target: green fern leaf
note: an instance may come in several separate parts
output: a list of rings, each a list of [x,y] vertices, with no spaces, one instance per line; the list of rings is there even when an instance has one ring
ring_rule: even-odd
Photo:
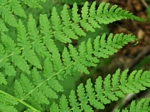
[[[12,0],[10,3],[11,8],[12,6],[12,12],[13,12],[18,16],[26,18],[26,14],[25,13],[21,6],[20,1],[16,0]]]
[[[70,25],[70,16],[67,9],[67,5],[64,5],[62,12],[61,10],[61,14],[62,20],[64,25],[66,26]]]
[[[41,8],[40,4],[38,3],[41,1],[46,1],[44,0],[34,0],[30,1],[26,0],[22,0],[22,2],[25,2],[23,3],[29,6],[29,7],[36,8]]]
[[[51,38],[52,36],[52,32],[50,23],[46,14],[44,15],[41,14],[40,17],[40,21],[41,33],[45,36],[44,39],[45,40],[45,38]],[[46,41],[44,41],[44,42],[45,42]]]
[[[30,14],[29,13],[28,26],[28,32],[31,40],[36,40],[38,36],[39,31],[38,31],[36,27],[36,23],[32,15]]]
[[[54,101],[50,107],[50,111],[53,112],[59,112],[59,107]]]
[[[68,102],[65,96],[63,94],[60,99],[60,112],[68,112],[69,110],[68,106]]]
[[[83,7],[82,6],[82,10],[81,14],[82,12],[82,17],[83,19],[87,19],[88,17],[88,7],[89,3],[87,2],[86,1]]]
[[[3,75],[0,71],[0,81],[1,79],[0,84],[2,84],[6,85],[7,83],[6,78],[5,80],[4,73]]]
[[[142,80],[143,80],[142,77],[146,76],[150,80],[149,71],[141,72],[141,70],[137,71],[133,71],[130,75],[135,74],[135,75],[141,73],[141,79],[141,80],[137,80],[136,81],[135,76],[133,80],[130,80],[130,78],[127,78],[126,81],[127,82],[121,83],[120,80],[114,80],[114,78],[120,79],[119,78],[123,79],[125,73],[127,76],[127,70],[123,71],[122,75],[118,75],[120,74],[120,70],[117,70],[115,74],[114,74],[112,78],[110,75],[106,75],[108,76],[103,81],[101,77],[98,77],[94,87],[90,79],[88,79],[86,84],[85,87],[81,84],[79,85],[77,90],[78,100],[76,100],[74,91],[71,91],[70,95],[69,96],[69,100],[71,104],[72,107],[69,109],[73,110],[77,109],[77,110],[82,111],[88,111],[93,112],[92,107],[93,106],[97,108],[98,109],[104,109],[104,104],[107,104],[111,102],[112,101],[116,101],[119,99],[117,98],[123,97],[127,94],[140,91],[142,89],[140,88],[136,88],[137,91],[135,91],[135,88],[132,88],[137,84],[141,84]],[[138,109],[136,109],[138,112],[139,110],[139,109],[143,108],[143,104],[145,100],[143,100],[137,105]],[[135,109],[136,108],[134,103],[132,103],[131,106],[130,111],[135,110]],[[148,108],[149,102],[149,99],[144,105],[146,109],[145,110],[149,109]],[[123,91],[125,86],[126,87],[131,91]],[[63,99],[67,102],[65,97],[63,95],[62,98]],[[141,85],[146,88],[146,87],[150,87],[149,86]],[[66,102],[64,107],[67,107],[68,103],[67,105]],[[75,109],[74,108],[73,104],[75,104]],[[138,82],[136,84],[134,82]],[[86,89],[86,93],[85,91]]]
[[[21,74],[20,78],[20,82],[24,91],[24,93],[28,93],[30,91],[34,88],[33,85],[27,77],[28,76],[26,76],[23,74]],[[23,99],[25,99],[24,97]]]
[[[8,57],[12,56],[11,57],[13,58],[11,59],[14,64],[22,70],[28,73],[29,73],[29,67],[27,63],[23,58],[23,57],[19,55],[20,53],[19,49],[17,47],[16,49],[16,44],[14,42],[11,38],[4,34],[3,35],[1,39],[3,43],[5,46],[6,52],[10,55]],[[12,72],[12,74],[16,72],[14,70],[13,67],[9,66],[8,66],[8,70],[9,68]],[[6,67],[8,65],[7,63]]]
[[[35,53],[32,49],[26,47],[23,51],[23,54],[22,54],[29,63],[32,63],[30,64],[40,69],[42,68],[42,67],[38,58]]]
[[[22,56],[18,55],[19,54],[16,50],[16,54],[15,52],[13,56],[12,54],[12,61],[14,64],[16,66],[22,70],[23,71],[27,73],[28,75],[30,73],[29,68],[29,66],[25,60]]]
[[[7,53],[11,53],[15,51],[16,44],[14,42],[10,37],[4,34],[2,34],[1,40],[5,46],[5,48]]]
[[[95,90],[95,91],[97,95],[98,100],[101,100],[99,101],[104,102],[100,104],[100,109],[104,109],[105,108],[103,104],[103,103],[106,104],[110,103],[110,101],[107,97],[106,99],[106,95],[105,97],[103,93],[104,89],[102,87],[102,79],[103,78],[99,77],[96,79]]]
[[[87,34],[82,30],[84,29],[80,28],[79,24],[78,26],[78,21],[79,23],[81,19],[79,14],[78,13],[78,8],[76,3],[73,4],[72,13],[72,19],[74,22],[71,26],[71,27],[77,35],[81,36],[85,36]]]
[[[16,75],[16,71],[15,71],[14,67],[7,63],[5,63],[4,67],[5,65],[5,74],[9,76],[12,76],[10,75],[15,76]]]
[[[120,77],[119,79],[121,70],[119,69],[118,69],[115,74],[115,75],[112,76],[112,86],[117,88],[115,88],[115,90],[119,89],[117,87],[121,84],[119,83]],[[121,98],[125,97],[124,96],[124,95],[123,91],[117,91],[116,90],[115,95]]]
[[[92,84],[91,80],[88,80],[85,87],[86,88],[87,96],[91,96],[87,99],[89,99],[90,105],[94,105],[95,108],[99,109],[103,108],[103,104],[95,99],[95,93],[93,88],[93,84]]]
[[[70,64],[71,62],[70,54],[69,53],[67,49],[68,48],[64,48],[62,56],[63,58],[63,62],[64,66],[66,66]]]
[[[24,93],[21,83],[19,81],[15,80],[14,86],[15,84],[14,88],[15,92],[14,90],[16,97],[17,97],[21,99],[22,99],[25,94]]]
[[[87,96],[85,96],[85,90],[83,86],[83,84],[80,84],[78,87],[77,91],[78,93],[79,100],[81,104],[80,104],[82,109],[85,111],[93,112],[92,111],[92,110],[87,103],[88,103]]]
[[[88,12],[89,14],[88,8],[89,10],[88,6],[88,2],[85,2],[84,6],[82,8],[82,12],[81,10],[82,14],[81,17],[82,15],[82,21],[81,19],[80,23],[83,28],[86,28],[87,32],[88,31],[94,32],[95,31],[91,25],[87,22],[88,16],[89,18]]]
[[[4,21],[2,20],[0,20],[0,33],[5,32],[9,31],[8,30],[8,29],[4,23]]]
[[[14,112],[19,112],[17,110],[14,106],[18,104],[17,100],[16,102],[15,99],[12,97],[10,97],[12,96],[0,90],[0,98],[1,96],[0,100],[1,104],[0,107],[0,111],[3,112],[11,112],[9,111]]]
[[[17,45],[21,47],[25,48],[25,47],[30,45],[29,38],[27,35],[27,32],[25,26],[24,26],[22,21],[20,19],[17,26],[17,33],[18,31],[17,36],[18,37],[17,40],[18,44]]]
[[[49,80],[48,83],[51,87],[53,89],[57,92],[63,92],[64,91],[62,85],[58,82],[59,81],[53,78],[53,80]]]
[[[117,95],[113,95],[115,94],[110,91],[111,87],[110,77],[112,76],[108,75],[107,75],[104,81],[104,89],[105,93],[104,93],[108,99],[112,99],[110,100],[115,101],[119,99],[115,96]]]
[[[55,7],[54,7],[52,11],[52,15],[51,20],[53,25],[53,29],[56,30],[61,30],[62,27],[60,18]]]
[[[49,39],[49,43],[48,41],[49,45],[49,48],[51,49],[49,49],[52,54],[52,56],[54,67],[54,71],[61,70],[62,66],[62,63],[60,59],[60,55],[56,46],[54,42],[52,42],[54,41]]]
[[[15,106],[10,106],[5,104],[1,104],[0,109],[1,112],[11,112],[9,111],[14,112],[19,112],[13,107]]]
[[[54,71],[52,70],[54,70],[53,67],[53,66],[49,58],[46,58],[44,62],[44,73],[45,77],[48,77],[53,74]]]
[[[4,48],[0,43],[0,61],[1,65],[0,63],[1,72],[5,73],[5,75],[12,76],[10,75],[15,76],[16,70],[15,72],[13,65],[12,67],[8,61],[7,56],[5,52]],[[1,77],[3,80],[2,76],[3,77],[1,73]],[[4,79],[2,82],[3,84]]]
[[[79,103],[77,101],[75,92],[73,90],[70,92],[69,99],[71,107],[73,107],[71,110],[74,112],[80,112],[82,110],[80,109],[79,108]]]
[[[64,5],[62,12],[61,10],[61,15],[63,23],[65,27],[64,26],[63,32],[69,37],[67,38],[78,39],[78,36],[76,35],[75,34],[71,28],[70,25],[71,24],[70,19],[70,15],[68,14],[67,5]]]
[[[4,5],[6,6],[1,7],[1,15],[5,22],[9,24],[10,25],[15,27],[17,24],[17,22],[15,18],[11,12],[10,9],[9,5]]]

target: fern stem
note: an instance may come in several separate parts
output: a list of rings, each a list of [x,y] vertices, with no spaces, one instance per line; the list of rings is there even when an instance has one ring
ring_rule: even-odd
[[[72,66],[77,63],[77,61],[73,63],[62,69],[53,75],[49,77],[45,80],[39,84],[32,90],[25,95],[22,99],[23,100],[27,99],[25,98],[27,97],[31,94],[42,85],[48,81],[52,78],[56,76],[71,66]]]
[[[40,112],[40,111],[36,109],[24,101],[20,99],[9,94],[1,90],[0,89],[0,93],[9,97],[13,100],[15,100],[19,102],[25,106],[31,109],[32,110],[34,111],[32,112]]]

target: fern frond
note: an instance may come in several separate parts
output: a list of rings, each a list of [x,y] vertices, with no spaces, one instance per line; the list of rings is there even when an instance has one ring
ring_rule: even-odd
[[[115,74],[113,74],[112,78],[110,74],[106,76],[106,77],[103,81],[102,78],[99,76],[96,80],[95,84],[94,86],[90,79],[88,79],[86,85],[80,84],[77,89],[77,93],[78,97],[76,96],[75,91],[72,90],[70,93],[69,98],[69,103],[64,95],[63,94],[60,101],[61,109],[62,108],[66,108],[68,112],[72,111],[74,112],[78,111],[79,112],[85,111],[86,112],[94,112],[94,110],[92,110],[92,107],[94,107],[97,109],[103,109],[106,107],[103,105],[108,104],[112,101],[116,101],[120,98],[122,98],[127,94],[132,93],[136,93],[139,91],[143,90],[144,90],[148,87],[150,87],[150,83],[149,81],[147,81],[144,83],[149,84],[149,85],[142,84],[146,77],[149,80],[150,80],[149,71],[144,71],[144,72],[140,70],[138,71],[134,71],[129,75],[135,74],[135,75],[131,81],[130,78],[124,79],[124,76],[121,75],[123,74],[127,76],[127,72],[128,70],[123,71],[123,73],[120,72],[120,69],[118,69]],[[149,105],[150,101],[148,98],[147,100],[143,99],[136,105],[135,106],[135,102],[132,102],[130,107],[130,111],[133,111],[138,112],[138,111],[143,109],[143,112],[147,112],[145,111],[149,110]],[[140,74],[139,79],[136,79],[136,77],[139,73]],[[122,79],[126,80],[126,82],[121,82]],[[130,91],[125,91],[124,92],[125,88]],[[141,85],[142,88],[138,87],[138,85]],[[70,107],[70,110],[68,110],[68,107]],[[65,105],[61,105],[63,102],[64,104]],[[49,108],[52,110],[53,110],[51,107]],[[125,112],[129,112],[127,111],[122,111]],[[138,91],[134,91],[136,90],[134,89],[138,90]]]
[[[150,103],[150,98],[144,98],[138,101],[139,102],[135,101],[132,101],[129,109],[127,108],[123,109],[122,111],[118,110],[115,111],[117,112],[140,112],[138,111],[143,112],[149,112],[150,110],[150,105],[149,107]]]
[[[10,60],[15,66],[11,65],[13,67],[17,67],[21,69],[21,70],[25,72],[18,76],[21,78],[16,79],[14,85],[15,90],[14,92],[17,98],[18,98],[24,101],[30,102],[31,105],[38,108],[39,110],[43,109],[40,106],[44,104],[47,105],[51,102],[48,100],[58,98],[58,93],[63,91],[63,87],[59,84],[58,79],[62,80],[68,76],[69,75],[73,75],[78,72],[82,73],[83,72],[87,74],[90,72],[87,69],[87,67],[92,66],[96,66],[99,61],[99,58],[106,58],[111,55],[115,53],[119,49],[130,41],[135,40],[135,37],[131,35],[116,34],[114,36],[111,34],[107,36],[105,34],[101,36],[97,36],[94,40],[88,39],[87,42],[82,42],[77,49],[70,44],[69,43],[68,47],[64,47],[62,54],[60,54],[58,49],[55,44],[55,43],[52,39],[48,38],[46,38],[45,45],[48,50],[50,56],[46,58],[44,62],[44,68],[43,66],[44,71],[40,71],[36,70],[41,68],[36,65],[38,65],[38,61],[34,59],[36,59],[33,48],[31,42],[29,45],[32,47],[26,46],[23,42],[23,44],[19,42],[22,50],[22,54],[20,54],[19,49],[16,45],[11,39],[6,36],[3,36],[2,41],[4,44],[6,49],[6,53],[4,51],[4,55],[7,53],[10,54],[9,58],[11,59]],[[21,22],[18,24],[20,24],[18,28],[19,35],[26,34],[23,36],[27,36],[26,31]],[[29,65],[35,67],[29,71]],[[24,29],[23,31],[19,30],[19,27]],[[26,72],[28,75],[31,71],[31,76],[26,75]],[[27,38],[26,42],[28,43],[28,39],[30,40],[30,39],[31,38]],[[44,99],[40,102],[39,99]],[[109,80],[105,82],[107,84]],[[2,57],[2,61],[3,59],[5,57]],[[43,75],[41,77],[41,74],[45,74]],[[32,53],[29,51],[32,50]],[[31,64],[27,64],[27,62],[29,63]],[[114,96],[114,100],[116,100],[115,98]],[[88,107],[86,106],[86,108],[90,108]],[[52,94],[47,94],[50,93]],[[94,102],[96,101],[91,101]]]
[[[130,19],[140,21],[144,21],[144,19],[137,17],[127,11],[124,10],[115,5],[114,6],[110,6],[110,5],[111,4],[102,2],[99,6],[97,10],[96,9],[96,2],[93,2],[90,8],[89,7],[89,3],[87,2],[85,2],[82,8],[81,13],[80,15],[78,12],[78,8],[76,3],[73,4],[72,13],[69,13],[69,10],[67,9],[67,5],[64,5],[63,9],[61,12],[61,14],[58,13],[55,7],[52,10],[51,23],[52,21],[52,29],[53,33],[51,33],[55,39],[65,43],[70,43],[71,41],[71,39],[78,39],[80,35],[81,36],[86,36],[86,32],[89,31],[94,32],[96,28],[100,28],[102,24],[107,24],[123,19]]]
[[[61,64],[57,64],[61,67],[58,68],[62,68],[63,62],[66,65],[66,63],[71,63],[68,65],[70,69],[74,69],[70,71],[76,71],[83,72],[87,74],[88,74],[87,67],[94,66],[96,66],[99,61],[99,58],[109,58],[107,57],[113,54],[124,45],[131,41],[135,39],[135,37],[130,35],[128,35],[118,34],[114,35],[114,39],[112,39],[113,34],[108,35],[108,40],[107,38],[106,40],[107,36],[105,34],[101,36],[97,36],[93,41],[89,38],[87,41],[88,42],[83,42],[79,45],[78,49],[75,49],[70,43],[69,47],[68,45],[69,49],[64,48],[63,55],[62,54],[63,60],[62,66]],[[118,41],[114,40],[117,38]],[[59,62],[60,63],[61,63],[61,59]],[[52,46],[52,42],[48,42],[51,43]],[[56,48],[55,51],[57,51]],[[56,56],[58,55],[53,55]],[[64,68],[66,69],[65,66]],[[110,42],[111,40],[111,44]],[[57,60],[58,61],[58,57]],[[68,73],[67,71],[66,73]],[[60,56],[59,57],[60,59]]]
[[[12,0],[8,1],[4,0],[0,2],[0,24],[1,28],[0,29],[0,72],[0,87],[2,87],[0,91],[0,104],[4,107],[0,107],[0,111],[5,112],[2,108],[8,106],[8,111],[12,110],[12,111],[16,112],[17,106],[21,107],[25,111],[48,111],[52,101],[59,98],[59,93],[63,93],[64,89],[58,80],[63,80],[70,75],[74,75],[77,73],[82,73],[89,74],[88,67],[96,66],[101,58],[107,58],[115,53],[126,44],[137,39],[133,35],[115,34],[117,35],[110,34],[108,35],[104,34],[100,36],[96,36],[95,39],[89,38],[85,41],[81,42],[78,46],[73,46],[71,43],[73,39],[77,40],[81,36],[85,37],[88,31],[94,32],[96,28],[100,28],[102,24],[107,24],[122,19],[132,19],[142,21],[143,19],[137,17],[128,12],[115,6],[111,8],[109,3],[101,3],[97,11],[95,1],[89,9],[89,3],[85,2],[80,15],[78,12],[78,8],[76,3],[74,3],[73,7],[70,11],[65,4],[60,14],[55,7],[52,10],[51,16],[44,14],[40,14],[38,25],[38,18],[34,18],[34,14],[24,13],[24,7],[29,6],[29,8],[40,8],[40,2],[46,0],[33,0],[29,1],[25,0],[20,1],[16,0]],[[109,74],[104,81],[99,77],[94,88],[90,80],[88,80],[86,86],[80,85],[77,90],[78,96],[79,98],[77,99],[74,91],[71,92],[69,101],[73,111],[93,111],[91,106],[100,109],[104,108],[104,104],[108,104],[112,101],[116,101],[118,98],[123,97],[126,93],[135,92],[135,93],[141,90],[145,90],[149,85],[149,78],[146,73],[148,72],[134,71],[129,78],[126,78],[127,71],[123,72],[121,78],[119,75],[121,71],[117,71],[113,79]],[[64,95],[62,95],[59,107],[57,104],[53,103],[51,108],[52,112],[56,111],[60,109],[61,111],[65,110],[69,111],[68,101]],[[9,30],[5,27],[8,25],[12,31],[4,33]],[[28,20],[23,20],[22,17],[26,17],[28,14]],[[138,83],[138,79],[142,79]],[[58,47],[62,45],[61,49]],[[139,85],[138,88],[135,84]],[[13,35],[10,33],[16,33]]]

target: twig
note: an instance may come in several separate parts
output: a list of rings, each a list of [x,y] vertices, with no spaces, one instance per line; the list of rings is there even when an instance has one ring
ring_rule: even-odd
[[[142,4],[147,8],[148,8],[148,4],[144,1],[146,0],[141,0]]]
[[[146,56],[150,54],[150,47],[146,47],[148,48],[144,48],[146,49],[144,50],[134,59],[133,59],[132,63],[128,66],[129,72],[130,73],[139,62]]]

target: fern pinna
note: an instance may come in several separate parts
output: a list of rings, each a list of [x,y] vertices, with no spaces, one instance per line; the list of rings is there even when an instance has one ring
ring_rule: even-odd
[[[81,14],[78,13],[78,7],[76,3],[73,4],[73,8],[69,9],[65,4],[61,12],[57,11],[57,7],[53,7],[50,16],[44,12],[46,14],[39,14],[39,18],[36,18],[32,9],[39,8],[40,12],[42,7],[41,2],[46,3],[46,0],[33,0],[29,2],[26,0],[7,0],[9,1],[2,0],[0,3],[0,27],[0,80],[0,112],[18,112],[22,111],[27,112],[43,112],[47,111],[56,112],[70,111],[77,112],[85,111],[86,112],[95,111],[91,108],[104,109],[105,105],[124,97],[127,93],[137,93],[141,90],[145,90],[150,84],[149,71],[133,71],[127,79],[127,69],[121,73],[118,69],[113,76],[108,75],[104,80],[99,76],[93,85],[89,79],[86,85],[80,84],[75,92],[73,89],[68,97],[59,94],[63,94],[64,90],[63,86],[58,82],[61,80],[65,81],[68,76],[73,76],[79,73],[89,74],[87,67],[96,66],[101,58],[107,58],[115,53],[126,44],[132,41],[136,41],[136,37],[130,34],[111,34],[107,35],[105,34],[90,38],[83,41],[77,46],[72,45],[72,41],[81,38],[86,38],[87,32],[91,32],[94,33],[96,28],[100,28],[104,24],[108,24],[118,20],[127,19],[131,19],[140,21],[144,21],[144,19],[135,16],[131,13],[120,8],[116,5],[110,6],[110,4],[102,2],[96,10],[96,2],[93,2],[89,8],[89,2],[85,2],[81,10]],[[148,107],[149,99],[145,105],[142,99],[141,103]],[[136,105],[130,105],[133,109]],[[30,8],[32,11],[28,12]]]

